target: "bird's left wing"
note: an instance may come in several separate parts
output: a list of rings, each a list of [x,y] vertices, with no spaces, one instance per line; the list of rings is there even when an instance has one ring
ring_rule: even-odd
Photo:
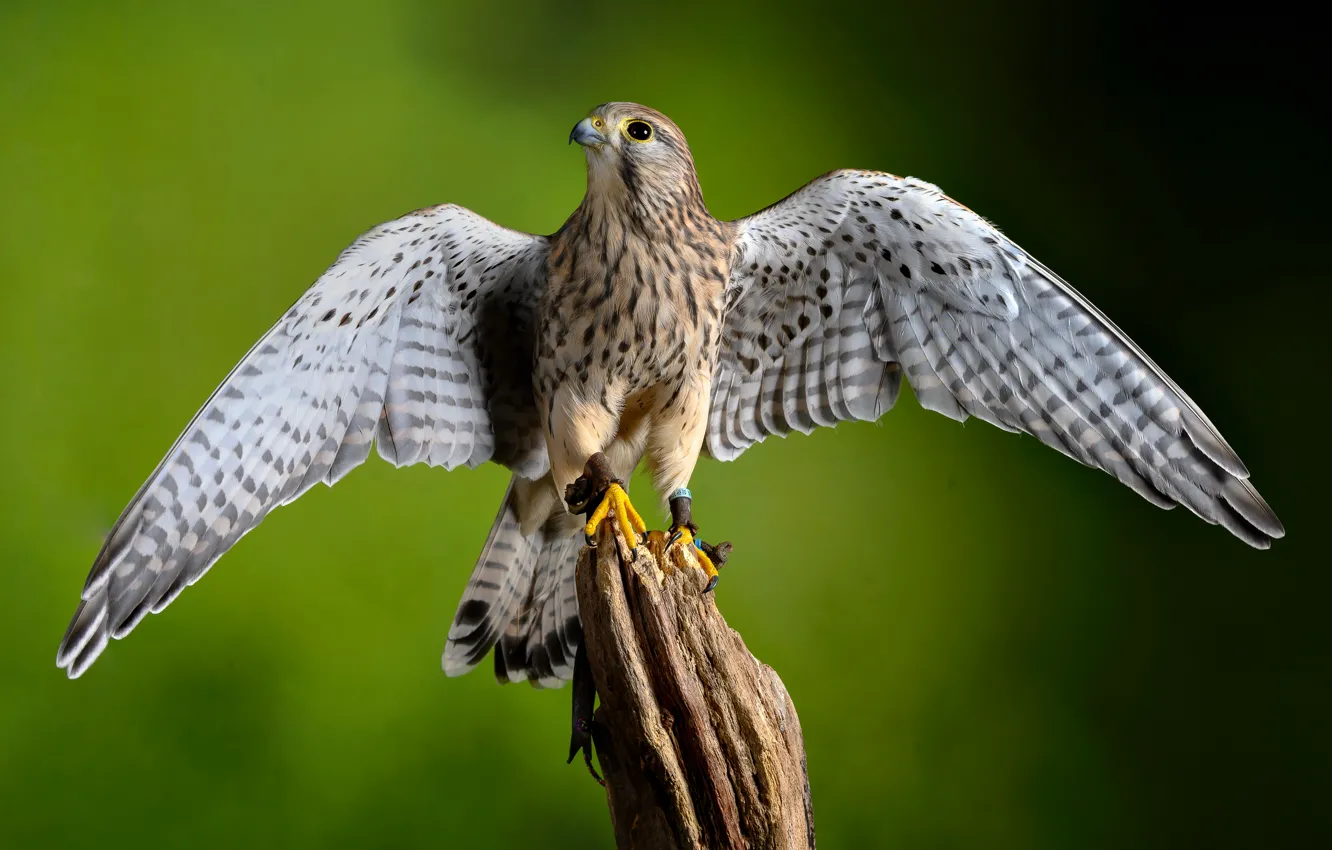
[[[372,229],[354,242],[247,354],[211,396],[119,518],[96,559],[56,660],[72,677],[80,675],[113,638],[124,637],[147,613],[160,611],[275,507],[292,501],[319,481],[330,485],[367,458],[373,442],[393,464],[475,465],[492,459],[531,479],[549,467],[530,385],[535,313],[545,286],[546,239],[500,227],[461,207],[445,205],[416,212]]]
[[[925,182],[876,172],[838,171],[817,179],[779,203],[736,223],[737,234],[723,326],[719,367],[714,376],[707,444],[710,455],[728,461],[770,434],[783,435],[851,419],[875,420],[895,403],[904,370],[922,406],[960,420],[975,416],[1007,430],[1025,432],[1085,464],[1105,470],[1160,507],[1180,504],[1261,549],[1285,530],[1249,482],[1247,469],[1203,413],[1136,345],[1081,295],[977,215]]]

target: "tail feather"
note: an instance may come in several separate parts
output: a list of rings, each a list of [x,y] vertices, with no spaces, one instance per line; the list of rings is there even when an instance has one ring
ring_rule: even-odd
[[[542,538],[540,534],[524,538],[519,527],[515,486],[518,481],[516,476],[511,482],[485,545],[464,591],[450,629],[443,657],[443,670],[450,676],[460,675],[469,671],[479,663],[495,644],[530,592],[531,577],[541,550]]]
[[[576,559],[580,546],[577,521],[555,503],[549,516],[529,536],[522,535],[521,509],[537,501],[530,497],[536,488],[551,486],[549,480],[531,481],[514,476],[478,562],[460,600],[443,656],[444,671],[452,677],[472,670],[493,647],[496,678],[502,682],[528,681],[539,687],[558,687],[572,677],[575,654],[581,638],[574,579]]]
[[[542,530],[546,537],[532,579],[532,592],[521,614],[512,621],[501,638],[495,654],[495,675],[501,683],[527,681],[538,687],[558,687],[572,678],[575,655],[581,639],[581,624],[578,616],[575,580],[575,567],[581,543],[576,534],[569,534],[568,523],[557,516],[550,519]]]

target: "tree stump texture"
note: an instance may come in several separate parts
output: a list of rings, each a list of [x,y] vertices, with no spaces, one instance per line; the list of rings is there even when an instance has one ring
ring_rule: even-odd
[[[596,546],[583,549],[577,567],[577,590],[588,663],[600,702],[591,731],[604,777],[617,847],[644,850],[705,848],[814,848],[815,844],[812,807],[802,734],[794,705],[776,672],[751,656],[739,634],[727,627],[711,593],[702,593],[707,578],[680,546],[665,556],[662,536],[654,534],[633,556],[609,520],[602,524]]]

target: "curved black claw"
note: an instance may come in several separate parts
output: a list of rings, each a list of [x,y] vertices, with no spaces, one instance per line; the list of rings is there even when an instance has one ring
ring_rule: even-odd
[[[675,526],[666,543],[666,547],[668,548],[678,543],[687,531],[692,535],[697,535],[698,527],[691,522],[685,524]]]
[[[703,591],[704,595],[715,589],[720,579],[718,571],[724,567],[727,559],[733,547],[730,542],[723,542],[714,546],[703,541],[696,539],[696,545],[702,554],[712,566],[712,571],[709,572],[709,580]]]

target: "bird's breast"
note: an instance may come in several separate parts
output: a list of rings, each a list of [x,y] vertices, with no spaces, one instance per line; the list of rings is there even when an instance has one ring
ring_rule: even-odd
[[[549,398],[558,387],[572,385],[589,401],[599,398],[614,406],[629,395],[680,382],[685,375],[711,368],[715,361],[726,267],[721,248],[711,252],[685,243],[623,238],[612,244],[597,244],[595,240],[552,246],[547,295],[542,307],[541,331],[535,370],[538,396]]]

